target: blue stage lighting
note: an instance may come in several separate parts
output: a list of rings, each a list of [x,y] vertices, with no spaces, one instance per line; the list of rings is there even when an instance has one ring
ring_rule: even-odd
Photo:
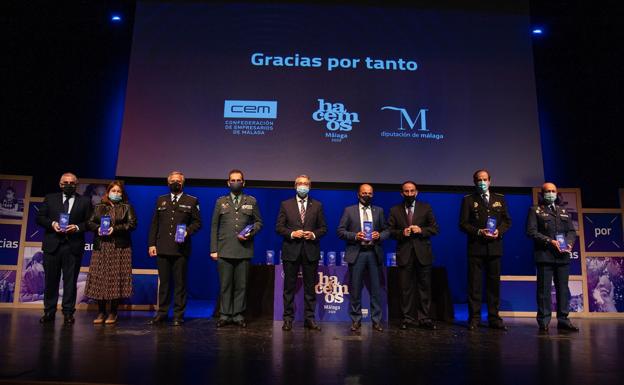
[[[117,15],[112,15],[111,17],[111,21],[115,23],[118,23],[122,21],[122,20],[121,16]]]
[[[535,35],[542,35],[543,33],[543,29],[541,28],[535,28],[532,30],[532,34]]]

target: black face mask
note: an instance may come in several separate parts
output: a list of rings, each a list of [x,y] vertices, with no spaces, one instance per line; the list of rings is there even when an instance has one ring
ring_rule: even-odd
[[[73,195],[75,193],[76,189],[76,185],[72,184],[65,184],[62,186],[62,190],[64,194],[64,195],[69,196]]]
[[[406,206],[411,206],[412,204],[415,200],[415,196],[404,196],[404,201]]]
[[[235,194],[237,194],[241,192],[243,188],[243,183],[241,182],[232,182],[234,183],[230,183],[229,187],[231,192]]]
[[[170,184],[169,185],[170,191],[175,194],[177,194],[181,192],[182,190],[182,184],[178,182],[174,182]]]
[[[370,196],[360,196],[359,199],[360,203],[364,206],[368,206],[370,205],[372,201],[372,197]]]

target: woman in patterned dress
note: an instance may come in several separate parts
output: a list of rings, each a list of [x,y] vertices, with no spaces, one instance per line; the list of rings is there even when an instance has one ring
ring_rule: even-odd
[[[132,286],[131,239],[130,234],[137,226],[135,211],[129,203],[123,184],[119,181],[113,181],[108,185],[101,203],[95,206],[91,217],[88,222],[88,228],[95,233],[94,245],[85,292],[86,296],[97,300],[99,309],[98,315],[93,324],[114,324],[117,320],[117,309],[121,299],[128,298],[132,295]],[[110,230],[105,234],[101,234],[100,227],[102,216],[110,216]],[[106,309],[110,302],[110,313],[106,314]]]

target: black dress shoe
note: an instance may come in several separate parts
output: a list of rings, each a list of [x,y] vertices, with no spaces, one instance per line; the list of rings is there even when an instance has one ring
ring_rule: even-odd
[[[245,320],[238,320],[240,321],[236,321],[232,322],[235,323],[233,324],[241,328],[246,328],[247,326],[247,324]]]
[[[54,322],[55,318],[55,314],[53,313],[46,313],[40,318],[39,322],[43,324],[44,323],[50,323]]]
[[[173,319],[172,326],[182,326],[184,323],[184,319],[180,317],[177,317]]]
[[[373,330],[380,332],[383,332],[383,328],[381,324],[382,323],[373,322]]]
[[[508,329],[508,328],[502,321],[499,321],[495,322],[489,323],[489,328],[498,330],[507,331]]]
[[[361,327],[361,322],[352,321],[352,323],[350,329],[353,332],[357,332]]]
[[[321,327],[314,321],[313,320],[309,320],[304,322],[304,327],[307,329],[317,331],[321,331]]]
[[[219,328],[221,328],[228,325],[231,322],[228,320],[222,319],[218,319],[216,323],[216,327]]]
[[[580,329],[576,326],[571,323],[572,322],[568,322],[566,323],[561,323],[557,325],[558,330],[562,330],[574,332],[579,332]]]
[[[436,330],[437,328],[437,327],[432,320],[424,320],[420,322],[419,323],[419,327],[425,329],[432,330]]]
[[[64,324],[68,325],[73,324],[75,323],[75,319],[73,315],[74,314],[65,314],[64,317]]]
[[[147,323],[151,325],[156,324],[158,324],[166,322],[167,318],[167,316],[163,314],[159,314],[154,317],[155,318],[150,319]]]
[[[285,320],[282,327],[282,330],[287,331],[291,331],[292,329],[292,321],[288,320]]]

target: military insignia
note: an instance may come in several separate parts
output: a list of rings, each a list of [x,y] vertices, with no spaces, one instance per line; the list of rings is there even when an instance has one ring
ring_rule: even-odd
[[[222,208],[227,208],[229,207],[229,203],[227,202],[222,203]]]
[[[477,208],[479,206],[478,202],[473,202],[474,208]]]
[[[185,208],[186,208],[190,209],[191,207],[192,206],[184,205],[180,205],[180,207]]]
[[[166,206],[167,201],[165,200],[164,199],[161,203],[161,206]]]
[[[498,202],[494,202],[492,206],[492,207],[496,208],[494,207],[502,207],[502,204],[501,203],[497,201]]]
[[[563,209],[560,211],[564,214],[567,212],[565,211],[567,210]]]
[[[200,211],[200,206],[198,205],[196,205],[197,210]]]
[[[253,206],[248,204],[244,205],[240,208],[245,209],[253,209]]]

